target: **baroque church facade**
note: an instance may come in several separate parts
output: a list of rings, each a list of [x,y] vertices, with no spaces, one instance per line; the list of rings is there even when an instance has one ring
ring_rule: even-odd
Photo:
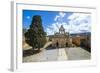
[[[65,47],[69,47],[71,45],[71,41],[70,37],[69,32],[65,32],[65,30],[62,24],[60,28],[59,27],[59,32],[57,32],[53,35],[49,36],[50,41],[52,41],[52,47],[58,47],[62,48]]]

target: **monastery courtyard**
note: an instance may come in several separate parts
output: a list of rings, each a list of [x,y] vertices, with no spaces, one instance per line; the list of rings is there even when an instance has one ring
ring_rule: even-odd
[[[45,49],[41,49],[43,50],[39,53],[32,55],[24,57],[23,58],[23,62],[44,62],[47,61],[45,62],[50,61],[62,61],[75,60],[87,60],[91,58],[91,53],[90,53],[87,51],[79,47],[71,47],[73,48],[69,47],[71,48],[59,48],[47,49],[49,48]]]
[[[25,50],[25,55],[26,55],[28,56],[23,56],[23,62],[42,62],[47,61],[45,62],[50,61],[62,61],[66,60],[64,61],[71,60],[87,60],[91,58],[91,53],[82,48],[81,46],[78,47],[74,44],[78,41],[75,41],[73,44],[72,39],[67,31],[66,33],[65,30],[63,26],[62,24],[60,28],[59,27],[59,32],[55,33],[54,35],[46,37],[49,39],[47,43],[45,44],[43,48],[42,47],[40,52],[35,54],[30,54],[31,53],[32,53],[32,47],[28,48],[30,47],[23,47],[23,55]],[[28,51],[29,52],[30,55],[28,55]],[[84,42],[86,43],[89,41]],[[50,46],[51,45],[53,46]],[[64,48],[61,48],[62,47]]]

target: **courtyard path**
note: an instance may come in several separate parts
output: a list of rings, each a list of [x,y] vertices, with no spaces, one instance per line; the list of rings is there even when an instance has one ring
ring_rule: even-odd
[[[57,57],[58,53],[57,55],[58,51],[57,49],[49,50],[45,50],[45,49],[40,52],[40,53],[29,56],[25,57],[23,57],[23,62],[35,62],[48,61],[56,61],[57,59]]]
[[[66,48],[65,50],[68,55],[68,60],[86,60],[91,58],[91,53],[87,51],[80,47],[73,47],[75,48],[72,47],[70,48]]]
[[[90,59],[91,58],[91,54],[85,50],[79,47],[73,47],[75,48],[71,47],[73,48],[62,48],[56,49],[58,48],[52,49],[48,49],[50,50],[43,49],[40,53],[25,57],[23,57],[23,62],[38,62],[51,61],[62,61],[67,60],[65,61],[70,60],[83,60]]]

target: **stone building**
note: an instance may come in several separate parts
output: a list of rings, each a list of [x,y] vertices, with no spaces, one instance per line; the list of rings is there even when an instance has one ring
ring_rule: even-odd
[[[49,40],[52,41],[52,47],[63,47],[61,48],[65,47],[69,47],[70,45],[70,37],[68,32],[65,32],[65,30],[62,24],[60,28],[59,27],[59,32],[57,32],[53,35],[49,36]]]

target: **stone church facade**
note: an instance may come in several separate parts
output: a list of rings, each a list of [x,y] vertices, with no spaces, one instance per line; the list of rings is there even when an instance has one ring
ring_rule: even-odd
[[[70,37],[68,32],[65,32],[65,30],[62,24],[60,28],[59,27],[59,32],[56,32],[54,35],[50,36],[49,35],[49,39],[52,41],[52,47],[60,47],[61,48],[65,47],[69,47],[71,43],[70,41]]]

